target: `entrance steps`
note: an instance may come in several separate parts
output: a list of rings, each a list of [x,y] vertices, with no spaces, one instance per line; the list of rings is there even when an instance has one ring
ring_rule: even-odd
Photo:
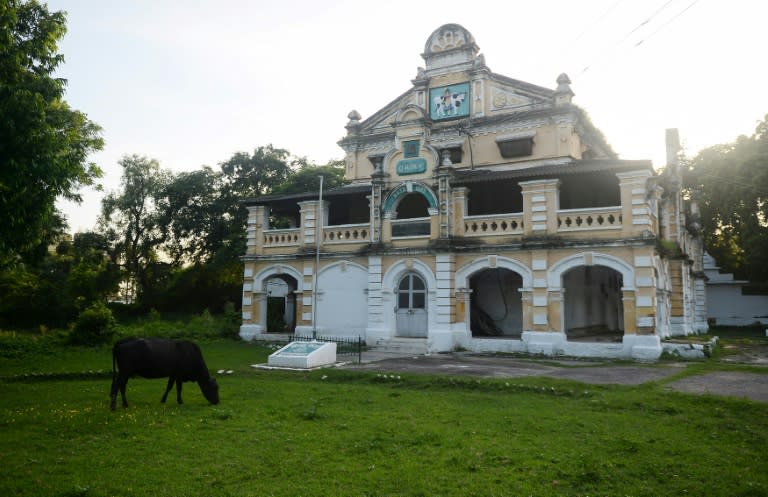
[[[382,352],[387,352],[407,354],[422,355],[427,353],[427,338],[413,338],[395,337],[387,340],[378,342],[372,349]]]

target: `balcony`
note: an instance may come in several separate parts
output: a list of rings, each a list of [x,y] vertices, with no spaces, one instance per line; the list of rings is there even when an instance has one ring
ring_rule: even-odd
[[[406,197],[397,207],[401,217],[386,215],[366,223],[370,208],[350,201],[341,204],[342,209],[331,212],[326,201],[320,207],[315,200],[299,202],[293,217],[300,228],[268,229],[271,218],[270,206],[258,205],[249,207],[248,234],[248,255],[287,255],[303,252],[318,245],[316,223],[323,225],[319,241],[325,252],[355,252],[372,243],[393,244],[395,248],[425,246],[431,241],[449,237],[483,239],[484,243],[505,243],[530,237],[559,237],[572,240],[597,238],[610,239],[644,236],[658,231],[656,191],[648,188],[646,182],[651,172],[618,173],[619,192],[608,196],[589,198],[588,186],[582,182],[561,190],[557,179],[535,180],[520,182],[519,199],[514,201],[494,201],[502,194],[476,185],[476,196],[486,203],[477,204],[471,216],[466,189],[457,188],[449,193],[440,210],[427,205],[408,206]],[[515,212],[494,212],[493,208],[510,210]],[[283,205],[279,215],[289,211]],[[562,203],[569,208],[558,208]]]

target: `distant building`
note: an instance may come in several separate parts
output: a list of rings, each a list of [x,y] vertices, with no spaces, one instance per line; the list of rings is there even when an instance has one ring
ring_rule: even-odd
[[[430,34],[422,55],[427,67],[419,69],[408,90],[365,120],[353,110],[340,145],[346,153],[346,176],[352,184],[325,192],[320,206],[317,193],[265,197],[246,202],[249,212],[241,336],[246,339],[267,339],[286,330],[267,327],[270,281],[281,279],[290,289],[277,314],[289,309],[296,314],[283,320],[293,332],[338,336],[362,335],[368,345],[419,351],[470,350],[652,359],[661,355],[661,338],[699,332],[707,328],[701,239],[682,199],[677,131],[667,130],[668,166],[664,175],[657,175],[650,161],[620,160],[583,110],[575,106],[568,76],[560,74],[554,91],[491,72],[472,35],[460,25],[447,24]],[[270,223],[279,218],[291,226],[276,230]],[[318,269],[314,260],[318,237],[321,255]],[[317,296],[312,294],[317,273]]]
[[[745,295],[744,290],[751,282],[744,280],[735,280],[732,273],[721,273],[714,258],[705,252],[703,259],[703,267],[707,280],[707,306],[709,323],[713,325],[738,326],[749,326],[757,323],[768,324],[768,295]]]

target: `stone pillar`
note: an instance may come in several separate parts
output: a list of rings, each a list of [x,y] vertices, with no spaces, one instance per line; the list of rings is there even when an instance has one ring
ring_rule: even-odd
[[[633,335],[637,333],[637,321],[636,304],[635,291],[626,288],[622,288],[623,317],[624,333],[626,335]]]
[[[451,237],[453,230],[453,218],[452,214],[453,206],[453,200],[451,190],[450,179],[453,173],[453,168],[449,165],[443,166],[437,169],[438,190],[437,195],[438,199],[439,233],[439,239],[447,239]]]
[[[565,333],[564,318],[565,312],[564,307],[565,289],[548,289],[548,317],[549,327],[551,331],[560,331]]]
[[[461,237],[465,236],[465,216],[467,216],[468,208],[467,199],[469,190],[465,187],[456,187],[452,189],[453,205],[452,211],[453,215],[453,231],[452,236]]]
[[[652,212],[648,196],[647,182],[652,176],[651,171],[643,170],[616,174],[619,179],[622,213],[622,233],[626,235],[636,235],[646,232],[653,234],[655,213]]]
[[[369,345],[374,345],[378,342],[388,337],[384,325],[384,309],[382,291],[382,285],[383,269],[381,256],[368,256],[368,313],[366,335],[366,340]]]
[[[455,304],[454,323],[465,323],[467,334],[471,338],[471,328],[470,323],[467,319],[469,315],[469,311],[471,304],[471,296],[472,290],[468,288],[460,288],[455,290]]]
[[[522,190],[523,202],[524,234],[528,236],[556,234],[558,226],[557,213],[559,206],[559,187],[560,181],[556,179],[550,180],[539,180],[520,182]]]
[[[315,273],[315,258],[305,259],[302,269],[302,277],[301,281],[297,282],[298,287],[296,291],[296,317],[296,333],[305,334],[311,334],[313,325],[312,320],[313,288],[313,280]]]
[[[246,254],[250,255],[255,254],[261,254],[263,251],[263,246],[264,240],[263,231],[269,228],[269,210],[267,206],[247,206],[248,215],[246,231],[247,237],[247,245]]]
[[[321,210],[318,209],[318,200],[307,201],[299,202],[301,225],[301,244],[304,246],[316,246],[316,236],[318,236],[318,228],[323,226],[327,226],[328,218],[328,202],[324,200]],[[322,222],[318,225],[318,213],[322,216]],[[319,234],[322,240],[322,233]]]
[[[529,331],[533,330],[533,290],[530,288],[522,288],[518,290],[521,292],[522,310],[522,328],[523,332]]]
[[[429,208],[428,211],[430,218],[430,240],[437,240],[441,235],[442,231],[440,226],[442,217],[438,209]]]
[[[454,346],[452,334],[452,325],[455,319],[455,311],[453,295],[453,289],[455,270],[455,255],[451,254],[436,255],[436,304],[435,329],[431,330],[433,346],[433,350],[447,351],[451,350]]]
[[[549,306],[549,292],[548,285],[539,286],[535,284],[531,294],[532,312],[532,330],[544,332],[553,331],[557,323],[550,323]],[[533,252],[532,266],[534,281],[547,281],[547,277],[548,261],[546,252]]]
[[[654,258],[652,249],[648,248],[635,254],[634,258],[635,276],[635,292],[625,291],[625,297],[634,294],[634,310],[635,316],[634,327],[627,327],[626,319],[627,319],[625,310],[625,334],[630,333],[626,330],[634,329],[634,334],[656,334],[657,305],[656,296],[656,283],[654,275]],[[631,289],[631,282],[624,282],[628,289]],[[625,309],[633,305],[625,303]]]
[[[380,240],[383,243],[391,243],[392,239],[392,217],[391,219],[392,211],[384,215],[381,221]]]
[[[372,243],[379,243],[384,241],[382,230],[382,208],[384,185],[384,181],[387,175],[383,171],[383,157],[377,157],[374,161],[374,172],[371,176],[372,184],[371,196],[369,200],[370,212],[370,221],[371,239]],[[390,232],[390,240],[391,238],[391,230]]]

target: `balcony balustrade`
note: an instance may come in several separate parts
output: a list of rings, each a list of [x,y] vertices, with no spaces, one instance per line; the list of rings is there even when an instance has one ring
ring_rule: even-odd
[[[323,244],[329,244],[356,243],[365,243],[370,241],[370,224],[366,223],[362,224],[351,224],[323,227]]]
[[[562,232],[592,231],[599,230],[621,230],[623,226],[621,207],[609,207],[605,208],[593,208],[561,210],[557,211],[558,226],[557,231]]]
[[[264,247],[277,247],[298,246],[301,242],[301,228],[293,228],[291,229],[265,230],[263,233]]]
[[[477,216],[466,216],[464,219],[464,226],[465,236],[469,237],[480,236],[507,235],[523,235],[523,213],[515,213],[513,214],[483,215]]]

